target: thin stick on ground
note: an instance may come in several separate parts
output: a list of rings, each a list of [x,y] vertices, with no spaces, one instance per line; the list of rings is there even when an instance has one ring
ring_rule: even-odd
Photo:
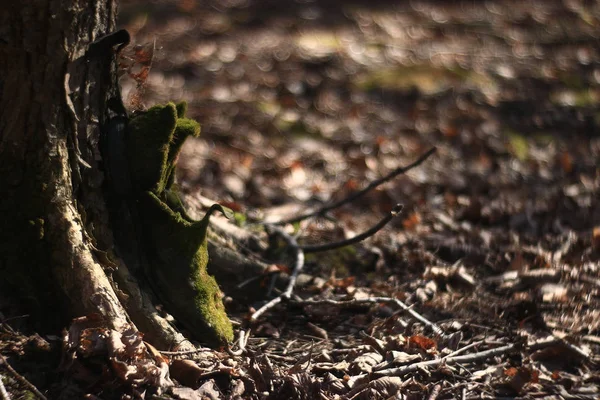
[[[279,296],[269,301],[253,313],[250,317],[250,323],[254,323],[260,316],[280,303],[281,303],[284,298],[289,299],[294,288],[298,277],[304,266],[304,254],[294,237],[288,234],[282,229],[278,227],[270,225],[266,225],[267,230],[280,236],[285,240],[288,246],[294,253],[294,264],[288,285],[283,293]],[[244,353],[247,342],[250,335],[250,331],[246,332],[243,328],[239,331],[238,350],[227,349],[229,353],[234,356],[238,356]]]
[[[198,348],[193,350],[175,351],[166,351],[158,350],[159,353],[165,356],[183,356],[192,355],[205,352],[213,352],[214,350],[210,348]]]
[[[366,231],[351,238],[337,242],[321,244],[319,245],[304,245],[298,246],[306,253],[311,253],[331,250],[357,243],[367,238],[372,236],[385,226],[394,218],[400,214],[403,208],[403,205],[397,204],[388,215],[387,215],[375,225]]]
[[[483,351],[465,355],[460,355],[452,357],[447,357],[431,360],[419,362],[396,368],[390,368],[378,371],[374,371],[369,374],[361,374],[354,377],[357,380],[372,378],[389,377],[402,377],[410,373],[416,372],[427,367],[437,367],[441,365],[450,365],[462,363],[470,363],[480,361],[497,356],[510,354],[526,346],[521,343],[513,343],[507,345]],[[546,339],[534,343],[526,347],[532,351],[554,345],[560,342],[559,340],[546,340]],[[354,388],[349,395],[350,396],[359,392],[368,386],[368,382]]]
[[[254,312],[250,318],[250,322],[254,322],[265,312],[271,309],[281,302],[284,299],[289,299],[297,282],[297,278],[304,266],[304,253],[294,237],[288,234],[281,228],[273,226],[269,226],[268,229],[282,237],[286,242],[290,250],[294,252],[294,263],[288,284],[284,292],[279,296],[271,300]]]
[[[267,230],[280,236],[284,239],[288,247],[294,254],[294,263],[287,287],[281,295],[269,301],[253,313],[250,317],[249,321],[251,324],[255,322],[266,312],[285,300],[289,300],[292,294],[296,284],[297,278],[304,266],[304,255],[305,251],[313,252],[329,250],[355,243],[368,238],[381,229],[395,217],[402,209],[403,205],[397,204],[390,213],[370,229],[350,239],[335,243],[319,245],[304,246],[300,246],[294,237],[290,235],[281,228],[273,225],[266,225]],[[385,299],[383,302],[393,302],[408,312],[420,321],[432,327],[436,334],[443,334],[443,330],[420,315],[412,310],[406,305],[397,299],[383,298],[374,298],[379,300]],[[233,355],[241,355],[244,351],[249,335],[242,328],[238,344],[238,350],[233,350],[229,349],[229,353]],[[382,302],[382,301],[373,300],[373,302]]]
[[[540,340],[527,346],[522,343],[513,343],[503,346],[478,352],[465,355],[460,355],[451,357],[447,357],[415,363],[400,367],[381,370],[372,372],[371,376],[375,377],[390,376],[394,376],[401,377],[405,375],[427,367],[436,367],[443,364],[450,365],[461,363],[470,363],[487,359],[492,357],[509,354],[517,350],[525,348],[531,351],[537,350],[562,343],[562,340],[553,338],[549,340],[547,339]],[[367,374],[363,374],[359,377],[367,376]]]
[[[441,386],[440,384],[436,384],[431,391],[431,392],[427,400],[436,400],[441,390]]]
[[[367,304],[392,303],[405,311],[420,322],[430,327],[436,335],[444,335],[443,329],[436,324],[430,321],[415,311],[412,307],[407,305],[398,299],[387,297],[372,297],[364,299],[340,300],[323,299],[317,300],[302,300],[292,302],[298,305],[332,305],[344,307],[352,307]]]
[[[485,344],[485,340],[481,340],[479,341],[473,342],[441,358],[444,358],[442,359],[453,357],[465,352],[465,351],[478,346]]]
[[[3,377],[4,376],[0,375],[0,398],[3,400],[10,400],[10,397],[2,381]]]
[[[397,204],[390,213],[375,225],[361,234],[347,240],[328,244],[302,246],[298,244],[295,238],[287,233],[281,228],[271,225],[267,225],[267,229],[281,236],[286,242],[290,250],[294,252],[294,264],[288,285],[282,294],[268,302],[252,314],[250,318],[250,322],[254,322],[263,314],[274,307],[281,302],[290,298],[296,283],[298,277],[304,266],[304,252],[316,252],[330,250],[359,242],[371,236],[380,230],[402,211],[403,205]]]
[[[451,365],[459,363],[463,363],[479,361],[492,357],[511,353],[511,352],[520,347],[520,344],[515,344],[511,344],[483,351],[470,354],[425,361],[408,365],[403,367],[391,368],[374,372],[374,376],[403,376],[409,373],[414,372],[422,368],[437,366],[442,364]]]
[[[47,398],[31,383],[27,379],[21,375],[15,370],[12,367],[7,361],[4,356],[0,353],[0,364],[3,364],[11,375],[20,383],[23,385],[40,399],[47,400]]]
[[[341,200],[322,207],[312,212],[281,220],[275,223],[277,225],[284,225],[299,222],[311,218],[324,215],[330,211],[353,201],[369,192],[371,190],[389,181],[395,177],[412,169],[420,165],[428,158],[437,151],[437,147],[432,147],[415,161],[407,166],[397,168],[385,176],[372,182],[360,191],[356,192]]]
[[[228,353],[233,356],[239,356],[243,354],[250,335],[250,331],[249,329],[247,333],[243,328],[239,332],[238,346],[238,350],[233,350],[230,348],[227,349]]]

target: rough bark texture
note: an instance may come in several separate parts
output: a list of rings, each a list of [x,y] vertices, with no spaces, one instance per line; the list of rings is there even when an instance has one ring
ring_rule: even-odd
[[[62,327],[68,322],[67,317],[97,313],[106,319],[106,326],[121,330],[130,323],[130,317],[157,345],[166,347],[183,341],[183,337],[156,313],[147,294],[143,293],[123,265],[115,265],[107,254],[113,246],[102,191],[103,176],[99,166],[99,124],[106,116],[106,100],[115,95],[114,61],[109,53],[99,57],[88,52],[90,43],[115,29],[116,6],[113,1],[77,1],[41,0],[23,3],[5,1],[0,8],[0,184],[3,193],[0,199],[0,273],[2,286],[25,299],[35,322],[45,315]],[[58,310],[69,310],[59,319]],[[121,283],[116,294],[113,288],[115,283]],[[48,313],[48,309],[57,311],[55,315]]]
[[[74,314],[82,314],[93,310],[102,314],[115,326],[126,323],[125,314],[95,256],[87,239],[81,214],[88,199],[79,199],[79,194],[91,187],[90,196],[98,193],[99,176],[93,143],[97,136],[98,114],[104,99],[98,94],[109,86],[109,82],[96,82],[96,87],[80,85],[92,82],[93,71],[84,67],[87,44],[114,26],[115,11],[113,2],[98,2],[95,9],[89,10],[89,2],[34,1],[26,3],[8,2],[2,6],[0,43],[0,185],[5,193],[0,200],[0,213],[3,221],[1,275],[14,278],[12,283],[28,288],[28,297],[47,304],[49,300],[67,301]],[[62,294],[55,289],[54,282],[62,289]]]
[[[3,3],[0,7],[0,195],[0,290],[8,290],[24,299],[33,322],[55,322],[54,329],[65,326],[71,317],[97,313],[105,319],[107,327],[123,331],[133,324],[159,348],[190,348],[189,342],[158,314],[149,295],[113,250],[113,239],[104,197],[102,163],[99,147],[100,127],[108,118],[107,101],[117,95],[117,76],[113,48],[89,45],[115,30],[116,5],[114,1],[81,1],[38,0],[22,4],[15,2]],[[209,272],[234,284],[261,273],[267,265],[242,256],[235,243],[241,239],[217,224],[216,233],[211,233]]]

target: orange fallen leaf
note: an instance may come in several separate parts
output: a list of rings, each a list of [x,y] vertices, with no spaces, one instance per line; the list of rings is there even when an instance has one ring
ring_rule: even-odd
[[[408,342],[410,347],[417,347],[423,350],[427,350],[438,347],[437,346],[437,342],[435,340],[419,335],[416,335],[409,337]]]
[[[559,162],[561,166],[566,173],[570,173],[572,171],[573,167],[573,161],[571,156],[566,150],[559,155]]]
[[[416,211],[410,213],[407,218],[405,218],[402,222],[403,225],[406,230],[413,230],[420,224],[422,219],[420,214]]]
[[[592,235],[592,248],[599,252],[600,248],[600,226],[597,226],[593,228]]]

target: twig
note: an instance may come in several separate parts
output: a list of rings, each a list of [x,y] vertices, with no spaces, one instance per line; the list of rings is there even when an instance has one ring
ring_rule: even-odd
[[[43,400],[47,400],[47,398],[32,384],[24,377],[15,370],[12,367],[7,361],[4,356],[0,353],[0,362],[5,365],[7,370],[13,375],[13,377],[39,398]]]
[[[361,241],[373,235],[380,230],[394,218],[399,215],[403,208],[403,205],[397,204],[388,214],[375,225],[366,231],[351,238],[337,242],[315,245],[304,245],[298,246],[306,253],[311,253],[331,250],[353,244]]]
[[[442,364],[449,365],[479,361],[496,356],[506,354],[523,347],[521,343],[514,343],[496,348],[470,354],[460,356],[448,357],[432,360],[425,361],[401,367],[377,371],[373,371],[372,375],[376,377],[383,376],[402,376],[426,367],[437,366]],[[563,341],[559,339],[553,338],[551,339],[545,339],[535,342],[528,346],[529,350],[537,350],[561,343]]]
[[[486,341],[485,340],[481,340],[479,341],[473,342],[441,358],[445,359],[456,356],[462,353],[471,348],[479,346],[486,343]]]
[[[2,399],[3,400],[10,400],[10,396],[5,387],[2,381],[2,375],[0,375],[0,395]]]
[[[158,350],[159,353],[166,356],[183,356],[196,354],[204,352],[210,352],[214,351],[213,349],[205,348],[198,348],[193,350],[179,351],[166,351]]]
[[[303,269],[305,259],[304,252],[315,252],[329,250],[359,242],[371,236],[382,228],[401,212],[403,205],[397,204],[390,213],[370,229],[352,238],[340,242],[318,245],[300,246],[294,237],[290,235],[281,228],[270,224],[265,225],[266,229],[282,237],[286,242],[288,246],[294,253],[294,263],[287,287],[281,295],[269,301],[253,313],[250,317],[250,323],[256,322],[260,316],[280,303],[284,300],[289,300],[296,284],[298,276]],[[241,329],[238,350],[228,350],[231,355],[241,355],[245,350],[245,346],[247,342],[247,336],[244,342],[245,331]],[[436,325],[430,322],[415,312],[411,310],[410,313],[421,321],[433,327],[434,331],[438,334],[443,334],[443,331]],[[397,300],[397,304],[405,310],[409,310],[409,307]]]
[[[318,245],[301,246],[297,243],[296,239],[277,226],[270,225],[266,225],[267,229],[279,235],[284,239],[291,250],[295,252],[295,260],[294,264],[288,285],[283,293],[279,296],[271,300],[254,312],[250,318],[250,322],[254,322],[264,313],[274,307],[285,299],[289,299],[293,291],[299,274],[302,270],[304,266],[304,252],[315,252],[329,250],[355,243],[371,236],[382,228],[402,210],[403,206],[398,203],[391,212],[377,224],[368,230],[350,239],[343,241],[334,243]],[[402,303],[402,307],[409,308]]]
[[[341,207],[341,206],[351,202],[364,195],[371,190],[401,174],[406,172],[422,163],[436,151],[436,147],[432,147],[415,161],[407,166],[400,167],[391,172],[387,175],[372,182],[360,191],[356,192],[341,200],[320,208],[315,211],[303,214],[276,222],[275,225],[284,225],[299,222],[314,217],[323,215],[332,210]]]
[[[436,400],[439,394],[441,389],[441,385],[440,384],[436,384],[431,391],[431,392],[427,400]]]
[[[520,347],[520,344],[513,344],[515,343],[475,353],[465,355],[425,361],[405,366],[372,372],[374,376],[403,376],[409,373],[414,372],[420,369],[428,367],[437,366],[444,364],[449,365],[466,362],[471,362],[483,360],[492,357],[509,353]]]
[[[284,292],[279,296],[268,302],[253,313],[250,318],[250,323],[254,322],[265,312],[276,306],[277,304],[281,303],[283,299],[289,299],[293,291],[299,274],[304,266],[304,253],[298,244],[295,238],[288,234],[281,228],[274,226],[268,225],[267,228],[281,236],[287,243],[289,247],[295,254],[295,260],[288,284]]]
[[[276,227],[271,227],[274,231],[282,237],[287,243],[291,250],[295,252],[295,259],[294,264],[288,285],[284,291],[281,296],[289,299],[294,288],[299,274],[302,270],[304,266],[304,252],[297,242],[294,237],[286,233],[283,229]]]
[[[404,366],[395,368],[391,368],[373,372],[369,374],[360,374],[353,377],[356,381],[368,378],[378,378],[386,376],[390,376],[401,377],[413,372],[429,367],[436,367],[443,364],[450,365],[465,362],[473,362],[482,360],[496,356],[509,353],[521,347],[520,342],[511,344],[492,349],[466,355],[430,360],[411,364]],[[352,389],[352,393],[356,393],[368,386],[368,382]],[[547,341],[536,345],[547,345],[552,341]]]
[[[287,356],[284,356],[272,353],[266,353],[265,351],[264,355],[272,359],[277,360],[288,363],[295,363],[297,360],[295,358]]]
[[[239,333],[238,346],[238,350],[232,350],[232,349],[228,347],[227,350],[228,353],[233,356],[238,356],[242,355],[245,351],[245,348],[247,344],[248,340],[250,336],[250,330],[246,333],[245,329],[241,329]]]
[[[281,236],[286,242],[291,250],[295,252],[295,258],[293,270],[287,287],[283,293],[265,304],[253,313],[250,317],[250,323],[254,322],[264,313],[283,301],[283,299],[289,299],[293,291],[299,274],[304,266],[304,253],[300,248],[295,238],[288,234],[282,229],[278,227],[270,225],[266,225],[267,229]],[[238,356],[244,353],[247,342],[250,335],[250,330],[247,334],[244,329],[241,329],[239,335],[238,346],[238,350],[233,350],[229,347],[228,352],[234,356]]]
[[[320,300],[304,300],[294,301],[293,304],[304,305],[321,305],[325,304],[338,306],[349,307],[366,304],[389,303],[393,303],[408,313],[413,317],[424,324],[431,327],[436,335],[444,335],[444,331],[436,324],[430,321],[415,311],[409,306],[398,299],[387,297],[373,297],[365,299],[339,300],[324,299]]]

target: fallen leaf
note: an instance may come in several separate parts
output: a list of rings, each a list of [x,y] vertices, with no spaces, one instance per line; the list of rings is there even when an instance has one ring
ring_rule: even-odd
[[[402,222],[403,227],[407,230],[410,231],[415,230],[416,227],[420,224],[422,219],[420,214],[416,211],[410,213],[407,218],[405,218]]]
[[[437,345],[436,341],[426,337],[419,335],[415,335],[408,338],[408,343],[410,347],[417,347],[423,350],[426,350],[435,349]]]
[[[198,388],[200,384],[199,380],[205,372],[195,362],[191,360],[174,360],[170,366],[170,374],[172,378],[176,380],[183,385],[189,387],[194,388]]]
[[[386,358],[391,362],[398,365],[406,364],[422,360],[422,356],[419,354],[410,354],[405,352],[399,351],[392,351],[387,354]]]
[[[383,360],[383,356],[379,353],[375,352],[370,352],[356,357],[351,364],[351,371],[358,373],[370,373],[374,367],[378,364]]]
[[[559,160],[561,166],[566,173],[568,173],[572,172],[573,168],[573,161],[571,156],[568,151],[564,151],[560,153]]]
[[[505,376],[510,377],[505,384],[517,393],[520,393],[525,385],[529,383],[537,383],[539,376],[539,372],[530,367],[526,367],[522,366],[517,368],[513,367],[509,368],[504,371]]]
[[[593,228],[592,235],[592,248],[596,251],[600,251],[600,226],[597,226]]]

